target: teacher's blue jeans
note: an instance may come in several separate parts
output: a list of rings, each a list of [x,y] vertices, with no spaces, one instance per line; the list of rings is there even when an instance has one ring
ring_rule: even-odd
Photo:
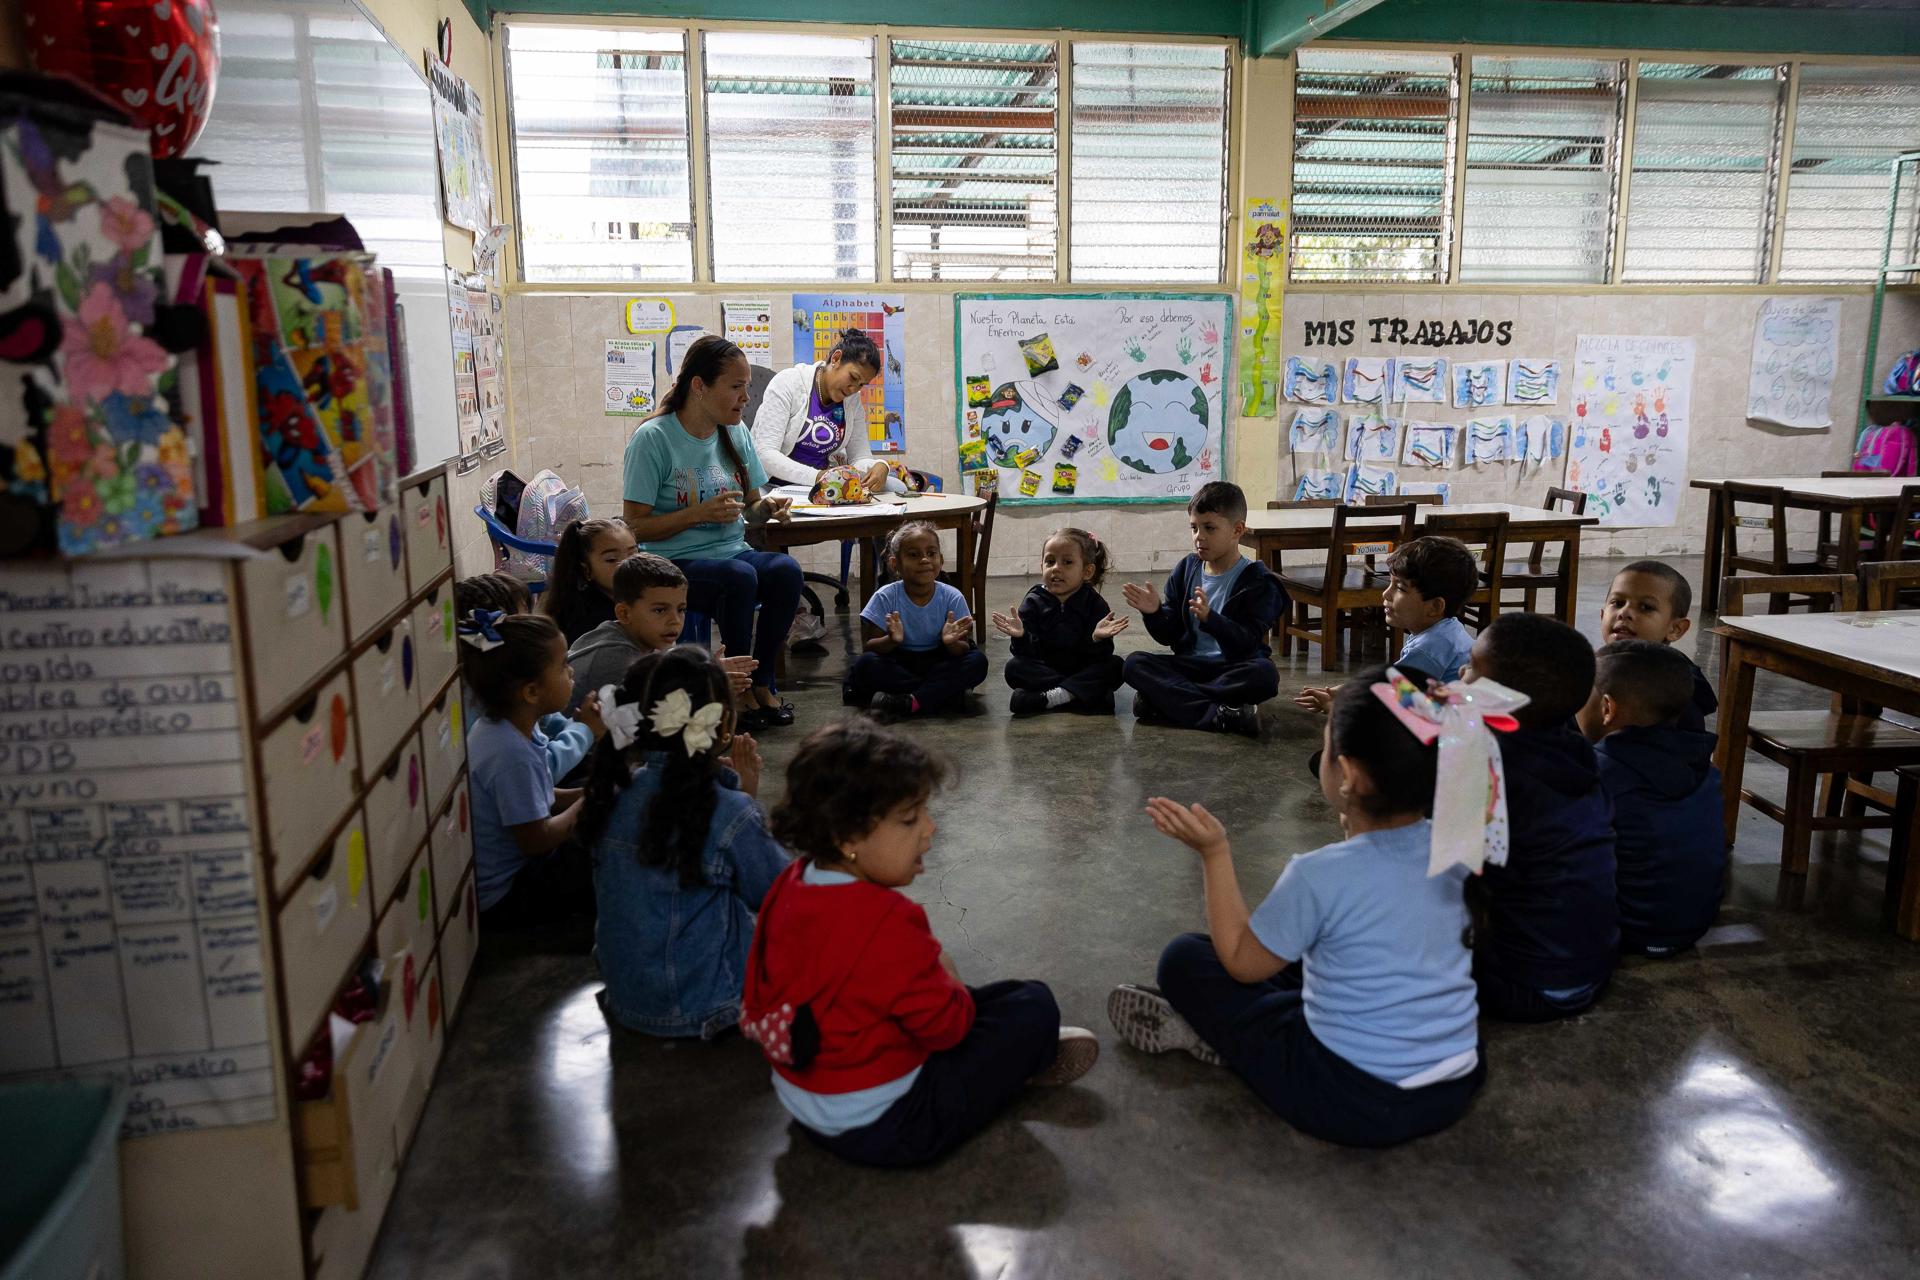
[[[798,609],[802,588],[802,572],[796,560],[787,554],[747,550],[727,559],[674,560],[689,580],[688,606],[691,611],[708,615],[717,623],[724,645],[731,655],[751,653],[758,663],[751,680],[755,686],[772,689],[775,667]],[[760,614],[755,624],[756,605]]]

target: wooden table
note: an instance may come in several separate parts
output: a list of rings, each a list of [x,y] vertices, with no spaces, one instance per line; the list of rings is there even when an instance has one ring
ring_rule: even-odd
[[[852,540],[860,547],[860,590],[862,603],[872,595],[878,579],[877,544],[907,520],[925,520],[937,529],[956,531],[957,561],[953,571],[960,590],[971,601],[973,580],[973,543],[967,532],[973,514],[986,506],[986,500],[975,496],[931,493],[915,495],[887,495],[900,505],[890,508],[860,505],[837,508],[824,512],[796,512],[788,523],[771,522],[754,528],[758,542],[768,551],[788,551],[794,547]],[[984,641],[984,619],[976,619],[976,628]]]
[[[1598,517],[1506,503],[1466,503],[1447,505],[1422,504],[1415,507],[1416,525],[1423,525],[1429,515],[1484,514],[1504,513],[1508,515],[1507,545],[1562,542],[1569,584],[1562,596],[1562,620],[1573,624],[1577,589],[1580,530],[1598,524]],[[1333,507],[1249,511],[1246,532],[1241,541],[1277,571],[1279,554],[1288,551],[1325,551],[1330,541]],[[1345,526],[1350,531],[1378,530],[1396,521],[1354,513]]]
[[[1741,791],[1755,674],[1763,669],[1872,704],[1920,716],[1920,610],[1739,616],[1722,619],[1714,632],[1728,641],[1722,677],[1715,762],[1722,774],[1726,839],[1731,848],[1742,806]],[[1904,879],[1907,886],[1916,886],[1920,867],[1909,867]],[[1889,886],[1895,881],[1890,867]]]
[[[1903,486],[1915,483],[1913,477],[1823,477],[1817,476],[1698,478],[1689,484],[1708,493],[1705,545],[1705,565],[1701,595],[1711,609],[1718,605],[1726,513],[1723,486],[1734,483],[1782,488],[1787,508],[1837,514],[1841,522],[1837,538],[1840,573],[1857,574],[1863,520],[1868,513],[1891,513],[1895,509]]]

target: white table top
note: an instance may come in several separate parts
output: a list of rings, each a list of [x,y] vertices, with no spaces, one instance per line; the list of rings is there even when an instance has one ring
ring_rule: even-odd
[[[1575,516],[1568,512],[1506,503],[1462,503],[1447,505],[1420,504],[1415,509],[1416,524],[1424,524],[1429,515],[1485,515],[1505,512],[1509,517],[1510,526],[1575,523],[1583,525],[1598,524],[1596,516]],[[1249,533],[1307,531],[1330,529],[1335,509],[1330,507],[1297,509],[1249,511],[1246,522]],[[1391,518],[1349,514],[1348,527],[1365,527]]]
[[[1817,476],[1738,477],[1698,479],[1691,482],[1693,487],[1716,488],[1731,483],[1782,488],[1791,495],[1809,498],[1894,500],[1898,498],[1903,487],[1920,483],[1913,477],[1841,477],[1825,478]]]
[[[1718,625],[1732,632],[1775,640],[1843,665],[1873,669],[1869,672],[1893,683],[1920,687],[1920,610],[1897,610],[1880,612],[1807,613],[1721,617]]]
[[[824,509],[794,509],[793,522],[822,523],[843,522],[870,519],[880,516],[898,516],[904,519],[961,513],[980,509],[986,505],[986,500],[975,495],[930,493],[915,495],[887,494],[888,503],[894,504],[892,510],[885,509],[879,504],[864,504]]]

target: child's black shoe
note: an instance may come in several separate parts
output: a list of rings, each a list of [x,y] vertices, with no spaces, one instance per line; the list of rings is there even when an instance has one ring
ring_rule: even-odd
[[[1235,706],[1221,705],[1216,710],[1212,725],[1217,731],[1233,733],[1256,739],[1260,737],[1259,709],[1255,706]]]
[[[1009,708],[1012,714],[1018,716],[1029,715],[1045,711],[1048,705],[1045,693],[1027,689],[1020,689],[1012,692],[1009,701]]]

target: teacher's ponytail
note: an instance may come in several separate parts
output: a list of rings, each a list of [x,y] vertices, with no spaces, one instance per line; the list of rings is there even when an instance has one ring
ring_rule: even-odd
[[[736,344],[719,336],[708,334],[696,339],[681,357],[679,371],[671,388],[653,416],[679,415],[690,394],[692,382],[697,379],[710,386],[717,381],[722,370],[735,358],[744,359],[744,353]],[[745,463],[725,424],[718,428],[719,442],[734,472],[743,495],[751,488]]]

